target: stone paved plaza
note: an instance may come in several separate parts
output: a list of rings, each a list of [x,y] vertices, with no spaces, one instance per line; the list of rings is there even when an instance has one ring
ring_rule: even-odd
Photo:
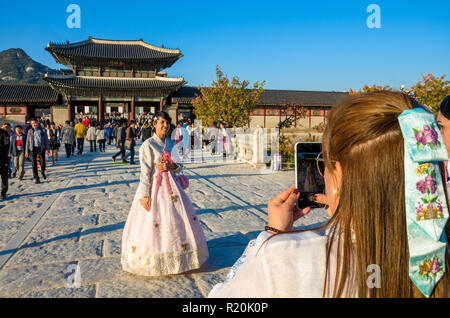
[[[294,170],[283,171],[270,174],[245,163],[187,163],[185,173],[190,179],[190,187],[186,190],[196,210],[208,242],[210,258],[202,268],[188,273],[156,278],[141,277],[122,271],[120,261],[122,231],[139,181],[140,167],[112,161],[111,156],[117,149],[108,145],[105,153],[86,153],[82,156],[66,159],[64,151],[60,151],[60,160],[57,166],[48,166],[46,179],[40,184],[33,184],[30,162],[26,164],[26,177],[21,183],[16,179],[11,180],[7,200],[0,202],[0,297],[206,297],[213,285],[223,280],[231,267],[244,250],[248,242],[259,234],[267,223],[267,201],[274,196],[294,183]],[[319,224],[327,219],[323,210],[316,210],[297,222],[295,226]],[[73,267],[80,268],[80,287],[74,288],[68,284]]]

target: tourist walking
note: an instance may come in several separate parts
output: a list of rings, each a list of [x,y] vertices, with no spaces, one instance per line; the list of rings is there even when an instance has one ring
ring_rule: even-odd
[[[174,131],[174,137],[173,139],[179,150],[182,156],[183,152],[183,144],[181,143],[182,139],[181,127],[181,123],[178,123]]]
[[[52,164],[55,165],[58,160],[58,153],[60,145],[60,132],[58,128],[56,126],[54,122],[52,122],[49,129],[47,131],[49,140],[50,148],[50,155],[52,159]]]
[[[207,125],[205,125],[202,130],[203,130],[202,139],[202,150],[205,150],[207,146],[209,143],[209,126]]]
[[[38,121],[32,118],[31,123],[32,128],[28,130],[28,134],[26,139],[25,156],[27,157],[31,157],[32,166],[35,183],[40,183],[37,166],[38,160],[40,164],[42,177],[46,179],[45,169],[46,167],[46,162],[45,157],[49,152],[49,143],[48,139],[47,134],[44,128],[40,126]],[[67,120],[66,126],[70,127]]]
[[[102,125],[98,125],[96,130],[95,132],[96,136],[96,140],[98,144],[99,150],[101,152],[105,152],[105,146],[106,140],[105,135],[106,133]]]
[[[146,121],[143,125],[141,130],[141,134],[142,140],[143,142],[152,136],[152,127],[150,121]]]
[[[134,160],[135,153],[135,149],[134,148],[136,144],[136,140],[137,138],[136,133],[135,122],[136,121],[132,120],[130,121],[130,125],[126,130],[126,135],[125,148],[130,150],[129,154],[125,156],[125,160],[129,155],[130,157],[130,165],[132,165],[136,164]]]
[[[180,183],[176,175],[182,168],[174,141],[165,137],[172,118],[165,112],[161,111],[155,115],[153,123],[155,131],[152,137],[146,140],[139,149],[139,159],[141,167],[140,180],[123,232],[122,241],[121,262],[123,270],[137,275],[148,276],[161,276],[181,273],[199,268],[207,259],[209,255],[205,237],[202,229],[191,202]]]
[[[120,123],[118,122],[114,122],[113,125],[113,132],[112,139],[113,143],[117,144],[117,134],[118,130],[120,127]]]
[[[108,141],[108,145],[111,145],[112,140],[113,136],[113,129],[111,124],[107,124],[105,127],[105,131],[107,140]]]
[[[70,126],[70,122],[66,121],[61,131],[61,143],[63,143],[65,147],[67,159],[68,157],[69,159],[72,153],[72,148],[74,140],[75,132],[74,128]]]
[[[116,147],[120,149],[116,154],[112,156],[113,161],[115,161],[117,156],[120,154],[122,159],[123,164],[124,163],[128,163],[128,162],[125,158],[125,148],[126,134],[126,130],[127,124],[125,120],[122,120],[120,124],[122,125],[117,129]]]
[[[13,160],[14,166],[17,172],[17,176],[21,181],[24,175],[25,149],[25,141],[26,139],[24,135],[22,130],[22,126],[18,125],[15,128],[16,134],[10,137],[10,149],[9,153]]]
[[[76,140],[76,136],[75,131],[73,136],[72,151],[72,156],[75,156]],[[70,121],[70,125],[74,130],[75,124],[73,121]]]
[[[90,122],[90,118],[89,120],[88,116],[85,116],[83,122],[82,120],[82,124],[87,128],[85,129],[88,129]]]
[[[190,136],[190,128],[187,121],[186,121],[182,123],[180,130],[181,130],[182,140],[181,139],[183,150],[183,158],[185,158],[190,152],[190,145],[191,141]]]
[[[8,132],[4,129],[0,127],[0,169],[1,183],[2,181],[1,188],[0,199],[3,200],[6,198],[6,194],[8,190],[8,174],[10,158],[10,136]]]
[[[97,151],[96,142],[96,133],[95,135],[96,129],[92,120],[89,124],[89,129],[87,130],[86,137],[90,144],[90,152]]]
[[[15,178],[16,174],[16,170],[13,163],[13,159],[10,157],[8,168],[8,178]],[[8,134],[10,138],[10,140],[12,136],[16,134],[15,133],[12,129],[11,124],[7,123],[4,123],[2,127]]]
[[[85,125],[82,123],[82,119],[80,118],[74,128],[76,134],[77,148],[77,154],[80,155],[83,153],[84,141],[86,134],[87,129]]]
[[[209,130],[209,142],[210,150],[212,155],[216,153],[217,147],[218,135],[219,129],[217,128],[217,124],[214,122],[212,126]]]
[[[223,123],[221,123],[219,127],[220,127],[219,131],[218,132],[218,139],[217,137],[218,143],[217,147],[218,149],[218,154],[223,153],[223,157],[225,158],[226,156],[231,154],[231,142],[230,137]]]

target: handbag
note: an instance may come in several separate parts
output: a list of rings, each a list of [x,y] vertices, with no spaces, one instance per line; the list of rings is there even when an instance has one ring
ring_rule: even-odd
[[[132,141],[130,140],[126,140],[125,143],[125,148],[129,150],[131,149],[131,145]]]
[[[180,174],[176,179],[179,183],[180,185],[183,189],[187,189],[189,186],[189,180],[184,174]]]

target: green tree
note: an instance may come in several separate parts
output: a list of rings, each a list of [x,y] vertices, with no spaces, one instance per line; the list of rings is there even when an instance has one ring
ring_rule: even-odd
[[[431,74],[422,75],[422,80],[416,84],[412,86],[410,90],[403,90],[405,91],[417,99],[421,103],[429,107],[433,112],[437,116],[439,109],[440,104],[444,97],[450,94],[450,80],[445,80],[446,74],[440,77],[436,77]]]
[[[251,87],[248,81],[240,81],[239,77],[235,76],[230,80],[221,70],[217,64],[216,69],[217,79],[212,83],[211,87],[199,87],[201,95],[196,97],[193,102],[194,113],[197,119],[202,120],[202,124],[211,125],[215,122],[220,122],[224,123],[225,127],[243,127],[248,125],[251,113],[259,102],[259,99],[262,92],[265,81],[259,83],[258,81]]]

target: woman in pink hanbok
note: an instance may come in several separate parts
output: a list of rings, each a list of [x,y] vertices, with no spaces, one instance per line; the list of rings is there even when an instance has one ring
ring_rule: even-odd
[[[218,135],[218,142],[219,140],[218,147],[218,151],[219,153],[223,152],[224,156],[230,154],[231,152],[231,148],[230,137],[223,123],[221,123]]]
[[[208,250],[205,237],[199,221],[195,214],[192,204],[176,176],[182,170],[177,148],[174,141],[165,137],[172,120],[166,112],[161,111],[155,115],[153,124],[155,132],[152,137],[146,140],[139,149],[139,158],[141,167],[140,182],[137,190],[123,231],[121,261],[123,270],[139,275],[148,276],[160,276],[180,273],[199,268],[209,257]]]

